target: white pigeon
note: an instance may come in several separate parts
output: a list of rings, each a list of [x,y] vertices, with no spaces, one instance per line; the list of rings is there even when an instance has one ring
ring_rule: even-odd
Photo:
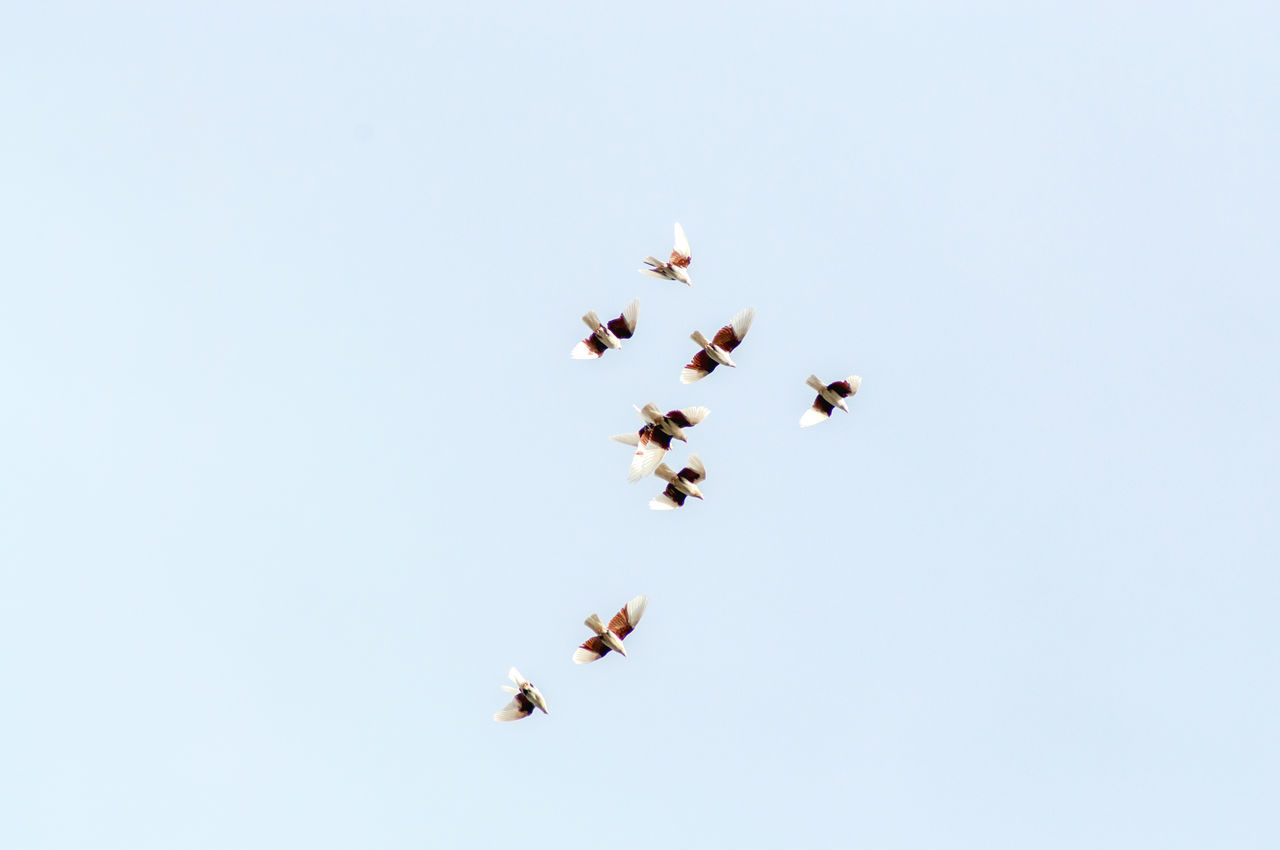
[[[660,463],[655,470],[655,475],[668,483],[663,492],[649,502],[649,507],[654,510],[672,510],[683,506],[687,497],[701,499],[705,498],[698,486],[698,482],[706,479],[706,469],[697,454],[691,454],[685,467],[677,473],[664,463]]]
[[[650,267],[639,269],[641,273],[657,278],[675,281],[691,286],[691,279],[686,269],[691,263],[691,255],[689,243],[681,225],[677,222],[675,226],[675,244],[669,260],[665,262],[651,256],[647,257],[642,261]]]
[[[493,715],[495,721],[508,722],[518,720],[530,715],[536,707],[545,714],[549,714],[544,697],[534,684],[523,678],[517,669],[512,667],[509,672],[509,677],[518,687],[502,686],[503,690],[516,695],[501,711]]]
[[[728,324],[722,327],[710,341],[699,331],[694,331],[690,338],[703,347],[681,371],[681,382],[687,384],[695,382],[705,377],[719,365],[737,367],[729,353],[737,348],[750,328],[755,314],[754,308],[746,308],[735,315]]]
[[[709,409],[701,406],[688,407],[663,414],[655,404],[647,403],[644,407],[636,409],[646,424],[638,432],[614,435],[610,439],[636,447],[627,476],[628,482],[634,482],[652,473],[662,461],[670,447],[673,438],[688,442],[683,429],[699,424],[709,413]]]
[[[611,620],[607,628],[595,612],[583,622],[596,633],[584,643],[573,653],[573,662],[580,664],[591,663],[612,650],[626,657],[627,653],[623,641],[634,629],[640,620],[647,605],[647,596],[639,595],[626,604]]]
[[[570,356],[575,359],[595,359],[601,357],[606,349],[621,349],[621,339],[631,339],[637,323],[638,309],[638,299],[633,299],[624,309],[619,317],[603,324],[595,311],[589,311],[581,318],[593,333],[574,347]]]
[[[808,427],[828,419],[836,406],[847,413],[849,409],[845,399],[854,396],[860,387],[861,376],[853,375],[841,380],[825,385],[813,374],[806,379],[806,384],[818,392],[812,406],[801,416],[800,427]]]

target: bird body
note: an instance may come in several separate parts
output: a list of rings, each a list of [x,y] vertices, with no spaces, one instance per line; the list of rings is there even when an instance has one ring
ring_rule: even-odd
[[[624,309],[621,315],[607,323],[601,322],[595,311],[588,311],[581,319],[593,333],[575,346],[571,352],[571,357],[575,359],[595,359],[600,357],[606,349],[620,350],[622,346],[620,340],[631,338],[636,327],[638,315],[638,299],[633,299]]]
[[[592,613],[583,623],[596,634],[581,645],[573,654],[573,662],[580,664],[586,664],[596,660],[611,651],[617,652],[625,657],[627,653],[623,641],[634,629],[640,620],[647,605],[647,596],[639,595],[627,603],[610,621],[607,627],[596,613]]]
[[[687,497],[693,497],[701,500],[705,498],[698,486],[698,482],[706,479],[706,469],[697,454],[691,454],[685,467],[677,473],[664,463],[660,463],[653,474],[667,482],[667,486],[661,494],[650,501],[649,505],[652,510],[672,510],[683,506]]]
[[[709,340],[699,331],[694,331],[691,335],[691,339],[700,345],[701,349],[683,369],[681,375],[681,383],[693,383],[705,377],[719,365],[737,367],[730,353],[740,345],[753,322],[755,310],[749,307],[736,314],[727,325],[723,326],[716,334],[713,340]]]
[[[675,281],[691,286],[691,279],[686,269],[691,263],[691,255],[689,244],[681,225],[677,222],[675,226],[675,244],[669,260],[665,262],[651,256],[645,257],[643,261],[650,267],[639,269],[641,273],[657,278]]]
[[[516,668],[512,667],[509,672],[509,677],[518,687],[502,686],[503,690],[516,695],[501,711],[494,713],[494,720],[502,722],[508,722],[518,720],[528,716],[537,708],[545,714],[549,714],[545,699],[537,687],[523,677]]]
[[[853,375],[839,381],[824,385],[816,376],[811,374],[806,380],[806,384],[818,392],[812,406],[801,416],[800,427],[809,427],[829,418],[834,408],[838,408],[848,413],[849,409],[845,399],[854,396],[860,387],[861,380],[860,376]]]

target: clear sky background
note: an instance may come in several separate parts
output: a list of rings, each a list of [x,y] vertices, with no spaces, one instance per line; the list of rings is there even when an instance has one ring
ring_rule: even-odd
[[[5,848],[564,847],[1175,848],[1280,846],[1280,689],[1276,384],[1280,265],[1280,10],[1263,3],[833,4],[24,4],[8,9],[0,36],[0,370],[5,408],[0,423],[0,831]],[[707,499],[670,514],[647,510],[659,482],[625,483],[629,452],[606,437],[639,426],[631,404],[711,407],[673,462],[696,450],[708,466]],[[609,615],[638,592],[651,600],[628,657],[572,665],[587,613]],[[710,333],[747,305],[759,313],[733,369],[681,386],[694,328]],[[586,309],[610,316],[640,297],[637,337],[596,363],[569,360]],[[865,378],[850,415],[801,431],[809,375]],[[637,275],[642,256],[668,252],[676,219],[693,243],[692,289]],[[511,664],[542,688],[552,715],[494,724]]]

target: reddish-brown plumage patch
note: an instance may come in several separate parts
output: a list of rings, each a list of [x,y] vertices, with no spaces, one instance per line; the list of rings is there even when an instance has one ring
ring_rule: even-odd
[[[606,346],[593,334],[584,340],[585,345],[598,357],[602,355],[606,347]]]
[[[610,321],[607,325],[609,329],[620,339],[629,339],[632,335],[632,331],[628,326],[623,316],[619,316],[618,318]]]
[[[581,644],[581,648],[596,654],[598,656],[602,656],[611,651],[599,636],[594,636]]]
[[[833,410],[833,405],[828,402],[820,395],[816,397],[813,407],[827,416],[830,416]]]
[[[687,427],[692,427],[692,422],[685,416],[683,412],[677,409],[670,411],[666,414],[666,418],[676,425],[682,428]]]
[[[853,392],[848,381],[840,381],[829,384],[827,388],[843,398],[852,395]]]
[[[677,507],[682,507],[686,499],[686,494],[679,490],[673,485],[669,485],[663,490],[663,495],[675,503]]]
[[[670,256],[669,265],[683,268],[687,268],[691,263],[691,257],[683,255],[674,250],[673,251]]]
[[[686,368],[693,369],[705,373],[709,373],[715,369],[718,364],[703,350],[699,350],[694,356]]]
[[[701,480],[702,476],[690,467],[685,467],[676,475],[680,478],[693,483]]]
[[[731,325],[726,325],[719,330],[712,341],[714,345],[716,345],[728,351],[732,351],[739,345],[741,341],[735,334]]]
[[[627,607],[625,604],[622,609],[612,618],[609,624],[609,630],[613,632],[622,640],[634,630],[628,618]]]

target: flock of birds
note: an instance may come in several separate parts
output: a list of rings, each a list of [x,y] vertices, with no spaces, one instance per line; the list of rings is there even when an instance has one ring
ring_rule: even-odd
[[[698,485],[707,475],[703,461],[691,453],[685,466],[677,472],[663,462],[673,440],[688,441],[684,430],[695,426],[710,413],[707,407],[696,406],[664,412],[651,402],[635,409],[645,423],[637,432],[614,435],[611,439],[636,448],[626,478],[632,483],[652,474],[667,483],[665,489],[648,504],[652,510],[672,510],[682,507],[688,498],[705,499]],[[688,384],[703,380],[719,366],[737,367],[731,354],[742,343],[754,320],[755,310],[749,307],[740,311],[709,340],[696,329],[690,337],[700,347],[680,373],[680,382]],[[627,656],[623,641],[639,623],[647,605],[646,595],[634,597],[605,624],[594,612],[584,622],[593,634],[572,654],[576,664],[592,663],[612,651]],[[617,318],[603,323],[595,311],[589,311],[581,318],[592,333],[573,347],[570,357],[583,360],[600,358],[607,350],[621,350],[623,340],[633,337],[637,324],[639,299],[632,299]],[[836,408],[849,413],[847,399],[857,393],[862,379],[855,375],[826,384],[811,373],[804,383],[818,394],[800,419],[800,427],[809,427],[830,418]],[[508,675],[517,687],[502,686],[515,696],[493,719],[504,722],[522,719],[537,710],[549,715],[546,700],[537,687],[512,666]],[[688,269],[692,261],[689,243],[680,223],[675,223],[675,244],[668,261],[646,256],[643,274],[692,286]]]

